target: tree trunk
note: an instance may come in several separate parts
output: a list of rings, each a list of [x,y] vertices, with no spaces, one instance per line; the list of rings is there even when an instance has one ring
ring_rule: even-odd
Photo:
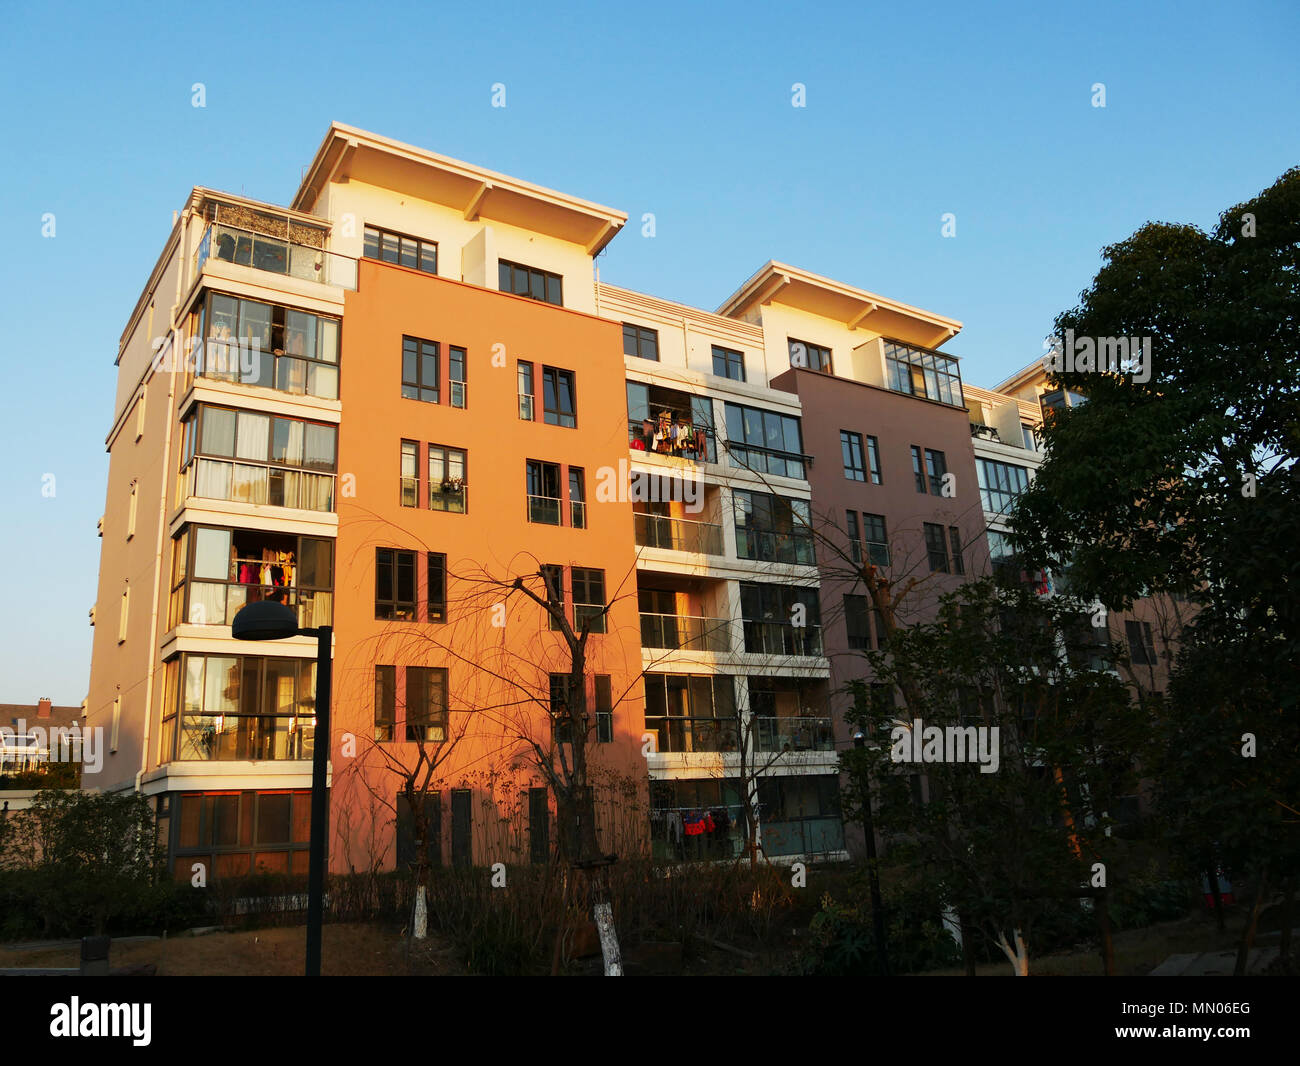
[[[1245,976],[1250,952],[1253,947],[1259,915],[1266,897],[1267,885],[1267,874],[1261,870],[1254,900],[1239,946],[1234,972],[1234,976]]]
[[[623,976],[620,948],[613,920],[611,904],[606,900],[594,903],[593,912],[601,944],[605,976]]]
[[[1114,976],[1114,957],[1107,889],[1101,888],[1098,893],[1095,904],[1099,927],[1100,937],[1100,952],[1103,965],[1103,972],[1105,976]]]
[[[1028,960],[1027,947],[1018,927],[1013,932],[1015,948],[1013,949],[1006,939],[1004,934],[1000,929],[998,932],[997,943],[1012,965],[1014,976],[1028,976]]]
[[[413,939],[418,940],[423,940],[427,938],[427,920],[428,914],[426,885],[422,882],[417,884],[415,894],[413,928]]]

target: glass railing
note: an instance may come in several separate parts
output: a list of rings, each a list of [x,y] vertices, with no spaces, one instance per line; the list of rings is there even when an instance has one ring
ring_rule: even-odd
[[[746,620],[743,624],[745,652],[749,654],[808,656],[822,656],[822,637],[820,625],[795,626],[791,623],[767,621],[754,621]]]
[[[311,711],[298,715],[258,716],[223,715],[184,715],[181,733],[179,759],[205,761],[246,760],[305,760],[312,759],[315,721]]]
[[[736,535],[737,556],[742,559],[802,565],[815,565],[815,556],[812,536],[807,534],[781,533],[748,529],[737,526]]]
[[[329,512],[333,509],[335,475],[200,457],[191,462],[182,472],[180,485],[182,498],[191,496],[235,502]]]
[[[843,825],[840,818],[831,816],[775,821],[761,820],[762,847],[765,855],[772,857],[777,856],[822,854],[841,851],[844,847]]]
[[[755,717],[755,741],[757,750],[764,752],[797,751],[834,751],[834,739],[831,718],[799,717]]]
[[[731,623],[727,619],[648,613],[640,613],[642,648],[679,650],[723,653],[731,651]]]
[[[722,528],[719,524],[640,513],[635,513],[634,520],[636,545],[717,556],[722,556]]]
[[[527,495],[528,521],[533,523],[553,525],[557,526],[561,525],[562,499],[543,496]]]
[[[173,620],[194,625],[230,625],[236,613],[246,604],[263,600],[272,600],[284,603],[296,611],[300,628],[310,628],[332,624],[332,591],[302,589],[253,584],[191,580],[188,584],[188,608],[184,617]]]
[[[201,240],[195,256],[195,273],[201,272],[209,259],[228,262],[282,275],[355,290],[357,286],[357,260],[319,248],[224,224],[212,223]]]
[[[670,717],[648,717],[645,721],[646,730],[655,737],[654,751],[658,753],[720,753],[735,752],[739,750],[739,724],[733,719]]]

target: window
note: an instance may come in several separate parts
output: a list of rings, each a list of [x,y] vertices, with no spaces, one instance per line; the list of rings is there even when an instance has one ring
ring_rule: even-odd
[[[961,407],[965,407],[957,360],[928,350],[915,348],[889,341],[884,341],[887,381],[893,391],[922,397]]]
[[[881,484],[882,480],[878,441],[875,436],[869,435],[865,437],[867,448],[867,456],[871,483],[877,485]]]
[[[716,462],[713,403],[710,398],[641,382],[627,381],[626,386],[630,447],[636,451],[647,451],[711,462]]]
[[[580,631],[584,626],[592,633],[606,633],[605,570],[597,568],[573,567],[571,572],[573,585],[574,625]]]
[[[407,666],[406,671],[406,741],[411,742],[428,742],[441,743],[447,741],[448,714],[447,669]]]
[[[949,573],[949,565],[944,527],[938,524],[924,523],[924,538],[928,555],[930,572]]]
[[[419,507],[419,471],[418,446],[417,442],[402,440],[401,445],[401,507]]]
[[[465,408],[467,404],[467,382],[466,349],[456,346],[450,346],[448,350],[449,372],[449,383],[451,406],[455,408]]]
[[[570,371],[547,367],[543,367],[544,421],[548,424],[571,428],[576,428],[574,374]]]
[[[924,467],[922,467],[922,449],[911,445],[911,454],[916,487],[918,492],[941,496],[943,492],[944,477],[947,472],[945,452],[924,448]]]
[[[951,558],[952,572],[957,575],[964,575],[964,567],[961,532],[958,527],[950,526],[948,531],[951,550]]]
[[[526,461],[526,491],[529,522],[559,526],[561,522],[562,504],[560,470],[559,464],[530,459]]]
[[[562,279],[559,275],[503,260],[498,263],[500,291],[559,306],[563,306],[562,293]]]
[[[533,366],[531,362],[519,361],[517,373],[518,382],[519,414],[520,420],[534,421],[534,381]]]
[[[367,225],[364,229],[363,257],[399,265],[431,274],[437,274],[437,242],[397,234]]]
[[[717,376],[744,382],[746,379],[743,353],[714,345],[712,349],[713,373]]]
[[[395,738],[396,714],[396,667],[391,665],[375,665],[374,715],[374,738],[376,742],[392,742]]]
[[[338,399],[339,349],[340,320],[281,306],[212,293],[202,307],[198,330],[204,341],[201,363],[195,368],[202,376],[328,399]]]
[[[844,474],[847,479],[865,482],[867,477],[862,437],[859,433],[841,430],[840,436]]]
[[[458,513],[467,513],[466,454],[463,450],[430,444],[428,449],[429,477],[429,509],[433,510]]]
[[[853,650],[870,650],[872,645],[869,616],[869,609],[867,596],[847,594],[842,597],[849,648]]]
[[[121,644],[126,640],[128,627],[129,609],[129,596],[130,590],[128,585],[124,590],[121,598],[119,622],[118,643]]]
[[[116,753],[118,749],[122,706],[120,693],[114,697],[112,712],[110,739],[109,747],[110,753]]]
[[[570,523],[573,528],[586,529],[585,473],[581,467],[569,467],[569,476]]]
[[[428,597],[427,620],[432,623],[445,623],[447,619],[446,580],[446,557],[444,553],[428,552],[427,557],[427,581]]]
[[[544,564],[541,568],[543,579],[543,588],[541,593],[544,598],[554,601],[562,613],[565,613],[565,601],[564,570],[562,566],[550,564]],[[549,629],[556,632],[561,628],[558,622],[548,614]]]
[[[809,501],[744,490],[733,490],[737,554],[739,558],[806,565],[816,565],[810,519]]]
[[[138,510],[138,494],[139,486],[138,481],[132,481],[130,486],[128,511],[127,534],[126,539],[129,540],[134,537]]]
[[[614,740],[612,689],[610,675],[597,674],[594,678],[595,711],[597,739],[597,743],[610,743]]]
[[[1026,423],[1022,423],[1022,429],[1023,445],[1026,450],[1033,451],[1038,451],[1038,443],[1037,430],[1033,425]]]
[[[866,544],[866,556],[872,564],[881,567],[890,566],[890,557],[885,520],[884,516],[865,512],[860,515],[853,511],[846,511],[846,525],[850,546],[851,559],[855,563],[860,564],[864,557],[863,544]]]
[[[736,404],[726,403],[725,413],[731,465],[770,474],[805,479],[805,459],[802,452],[800,418]]]
[[[182,467],[178,490],[182,498],[186,495],[237,502],[325,511],[332,511],[337,432],[336,426],[200,404],[183,426]]]
[[[863,558],[860,528],[857,513],[851,510],[846,510],[846,530],[849,543],[851,560],[856,564],[861,564]]]
[[[1126,636],[1130,651],[1131,662],[1135,665],[1155,666],[1158,662],[1150,623],[1128,620],[1125,623]]]
[[[743,582],[740,587],[745,653],[795,655],[820,655],[822,650],[818,588]]]
[[[416,599],[416,552],[377,547],[376,552],[376,593],[375,618],[408,621],[414,620]]]
[[[573,740],[572,720],[569,716],[569,693],[570,679],[567,673],[549,673],[549,707],[552,720],[552,734],[554,744],[572,744]]]
[[[438,342],[403,336],[401,397],[439,404],[439,363],[440,351]]]
[[[827,374],[832,374],[831,353],[830,349],[792,338],[788,338],[788,343],[790,358],[790,365],[796,367],[804,367]]]
[[[142,392],[137,401],[135,411],[135,440],[138,441],[142,438],[145,426],[146,404],[146,393]]]
[[[643,678],[645,691],[645,728],[654,738],[654,753],[735,752],[739,749],[739,722],[736,710],[734,677],[722,674],[697,675],[646,673]]]
[[[623,323],[623,350],[626,355],[657,361],[659,357],[658,348],[658,334],[655,330],[628,323]]]
[[[1010,509],[1016,497],[1028,487],[1028,468],[988,459],[977,458],[977,471],[983,509],[992,513],[1004,513]]]

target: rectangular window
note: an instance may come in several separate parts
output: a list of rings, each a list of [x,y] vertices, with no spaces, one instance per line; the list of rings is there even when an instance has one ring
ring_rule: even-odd
[[[1023,445],[1026,450],[1033,451],[1038,451],[1038,444],[1037,431],[1033,425],[1026,423],[1022,423],[1022,431]]]
[[[943,481],[947,472],[945,452],[925,448],[926,469],[930,494],[937,496],[942,495]]]
[[[582,529],[586,527],[585,474],[583,468],[570,466],[569,471],[569,489],[570,523],[573,528]]]
[[[448,717],[447,672],[446,668],[432,668],[408,666],[406,670],[406,741],[411,742],[424,742],[441,743],[447,740]]]
[[[558,275],[500,259],[498,264],[499,278],[499,291],[516,295],[562,307],[562,277]]]
[[[414,620],[416,601],[416,552],[377,547],[376,552],[376,587],[375,618],[408,621]]]
[[[469,866],[472,861],[472,789],[452,789],[451,794],[452,828],[451,858],[453,866],[462,867]]]
[[[746,379],[743,353],[714,345],[712,349],[713,373],[717,376],[744,382]]]
[[[559,464],[530,459],[526,461],[526,495],[528,522],[561,526],[562,505],[560,469]]]
[[[606,627],[605,570],[598,568],[573,567],[571,572],[572,576],[574,611],[574,625],[580,631],[585,626],[591,633],[605,633]]]
[[[566,612],[565,604],[564,571],[562,566],[550,564],[544,564],[541,568],[543,578],[541,595],[549,601],[553,601],[562,613]],[[548,625],[550,630],[557,631],[561,628],[558,622],[548,614]]]
[[[402,507],[419,507],[419,462],[417,442],[402,440],[401,445],[401,478],[400,501]]]
[[[1129,646],[1131,663],[1135,665],[1156,666],[1157,660],[1151,624],[1128,619],[1125,623],[1126,640]]]
[[[982,504],[985,511],[1000,514],[1010,510],[1017,496],[1028,488],[1028,469],[1020,466],[977,457],[977,472]]]
[[[598,674],[594,676],[595,714],[598,743],[612,743],[614,738],[613,719],[612,687],[610,675]]]
[[[910,449],[916,489],[919,493],[927,493],[926,482],[921,460],[921,449],[914,445]]]
[[[877,485],[882,484],[882,479],[878,440],[875,436],[867,435],[865,439],[867,449],[868,469],[871,483]]]
[[[430,274],[437,274],[437,242],[394,233],[367,224],[364,228],[363,257],[406,267]]]
[[[790,365],[796,367],[805,367],[809,369],[828,374],[832,374],[831,350],[827,348],[792,338],[788,338]]]
[[[869,617],[869,609],[867,596],[847,594],[842,597],[849,648],[853,650],[868,650],[872,647]]]
[[[455,408],[465,408],[467,404],[467,380],[466,349],[456,346],[449,346],[448,352],[449,374],[449,385],[451,406]]]
[[[203,376],[291,393],[329,399],[338,399],[339,349],[340,321],[283,306],[212,293],[203,306],[196,327],[204,343],[201,363],[194,369]]]
[[[861,434],[845,430],[840,430],[840,438],[843,466],[846,479],[863,482],[867,479],[863,442]]]
[[[867,547],[867,556],[874,565],[881,567],[890,566],[890,555],[885,516],[864,512],[861,516],[864,540]]]
[[[534,420],[534,380],[533,363],[519,360],[517,372],[518,384],[519,419],[530,421]]]
[[[444,553],[428,552],[427,557],[427,581],[428,597],[427,620],[433,623],[445,623],[447,619],[446,574],[446,557]]]
[[[862,542],[857,512],[850,510],[846,510],[846,528],[849,544],[850,556],[854,564],[861,564],[863,559]]]
[[[569,675],[565,673],[549,673],[549,705],[553,729],[553,743],[558,744],[572,744],[572,722],[569,716]]]
[[[113,702],[109,749],[111,753],[116,753],[118,747],[121,717],[121,695],[116,695]]]
[[[643,327],[628,323],[623,323],[623,350],[625,355],[656,361],[659,357],[658,348],[658,334],[656,330]]]
[[[391,665],[375,665],[374,715],[374,738],[376,742],[392,742],[395,738],[396,714],[396,667]]]
[[[736,489],[733,493],[737,554],[738,558],[804,565],[815,565],[815,558],[809,501]]]
[[[949,527],[949,539],[951,551],[951,560],[952,572],[957,575],[964,575],[964,565],[961,533],[959,527]]]
[[[428,450],[429,506],[431,510],[459,513],[467,513],[466,452],[459,449],[430,444]]]
[[[740,586],[745,652],[774,655],[822,655],[819,597],[818,588],[744,582]]]
[[[888,387],[894,391],[921,397],[964,408],[960,374],[957,360],[929,350],[916,348],[889,341],[884,341]]]
[[[724,407],[731,465],[764,473],[800,479],[805,479],[805,460],[803,455],[800,418],[737,404],[726,403]]]
[[[575,378],[572,371],[548,367],[543,367],[544,421],[548,424],[571,428],[576,428]]]
[[[924,523],[924,537],[928,556],[930,572],[949,573],[949,565],[944,527],[938,524]]]
[[[404,336],[402,344],[402,380],[401,397],[439,404],[439,368],[440,348],[438,342]]]

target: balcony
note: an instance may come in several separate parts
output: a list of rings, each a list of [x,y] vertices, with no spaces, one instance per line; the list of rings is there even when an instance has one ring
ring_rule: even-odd
[[[716,457],[711,400],[706,397],[630,380],[627,385],[629,444],[632,450],[686,458],[698,462],[716,462]]]
[[[226,262],[288,277],[354,290],[357,286],[357,260],[312,245],[270,234],[214,221],[208,226],[195,253],[195,275],[201,272],[209,259]],[[278,228],[303,237],[316,234],[323,245],[325,231],[314,231],[311,227],[286,223],[280,219],[265,219],[268,228]]]
[[[704,652],[719,654],[731,652],[731,622],[726,619],[641,612],[641,624],[642,648]]]
[[[813,566],[816,562],[812,534],[794,533],[780,533],[737,526],[736,533],[737,556],[741,559]]]
[[[835,749],[832,719],[823,717],[764,717],[754,718],[756,750],[767,753],[780,752],[832,751]]]
[[[270,760],[311,760],[313,753],[315,718],[309,715],[248,716],[238,715],[208,716],[188,715],[184,717],[178,759],[184,761]]]
[[[722,529],[719,524],[636,512],[634,516],[635,542],[638,546],[656,548],[715,556],[723,556]]]
[[[646,717],[645,730],[655,736],[655,753],[681,754],[686,753],[731,753],[739,750],[739,724],[733,719],[702,717]]]
[[[745,653],[788,656],[821,656],[823,652],[821,625],[796,626],[787,622],[744,620],[743,625]]]
[[[561,498],[529,494],[527,498],[528,521],[532,523],[560,526],[563,506]]]
[[[180,474],[180,498],[196,497],[223,501],[328,512],[333,512],[335,475],[201,457],[190,462]]]

